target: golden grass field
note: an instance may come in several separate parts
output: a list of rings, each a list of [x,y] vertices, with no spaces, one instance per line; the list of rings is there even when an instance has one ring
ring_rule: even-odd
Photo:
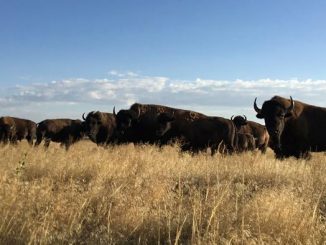
[[[291,159],[283,161],[275,160],[270,150],[264,155],[258,152],[227,156],[203,154],[192,156],[188,154],[180,154],[177,147],[168,146],[161,149],[154,146],[138,146],[128,145],[105,148],[99,147],[87,141],[74,144],[68,152],[52,143],[46,152],[43,147],[31,148],[25,141],[15,146],[1,146],[0,174],[0,244],[326,244],[326,157],[325,153],[314,154],[311,161]]]

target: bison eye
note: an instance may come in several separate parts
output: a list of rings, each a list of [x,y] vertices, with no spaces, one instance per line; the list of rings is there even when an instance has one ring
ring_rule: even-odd
[[[277,115],[279,118],[284,119],[285,115],[284,113],[281,113]]]

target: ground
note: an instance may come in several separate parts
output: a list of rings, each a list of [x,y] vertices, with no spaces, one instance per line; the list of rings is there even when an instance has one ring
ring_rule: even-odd
[[[0,244],[7,244],[182,244],[321,244],[326,242],[326,155],[322,153],[314,154],[310,161],[298,160],[291,158],[283,161],[275,160],[271,151],[264,155],[259,152],[228,156],[217,155],[212,158],[209,153],[192,156],[188,154],[181,154],[176,147],[169,146],[162,148],[147,145],[141,146],[126,145],[106,148],[98,147],[93,143],[84,141],[76,144],[67,152],[56,144],[51,144],[49,149],[32,148],[25,141],[16,146],[1,146],[0,173]]]

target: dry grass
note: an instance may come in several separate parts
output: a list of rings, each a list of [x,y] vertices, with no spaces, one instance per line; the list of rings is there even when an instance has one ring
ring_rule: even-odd
[[[316,153],[311,161],[290,159],[282,162],[274,159],[272,154],[249,153],[224,157],[219,155],[212,157],[208,154],[203,154],[193,157],[187,154],[180,154],[176,147],[166,147],[162,149],[152,146],[138,146],[128,145],[103,149],[89,142],[82,142],[72,146],[68,152],[53,143],[47,151],[42,148],[31,148],[25,142],[15,146],[1,146],[0,175],[0,244],[166,244],[308,244],[321,244],[326,242],[326,155]]]

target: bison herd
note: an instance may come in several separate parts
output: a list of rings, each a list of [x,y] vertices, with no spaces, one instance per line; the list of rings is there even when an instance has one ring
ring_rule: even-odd
[[[257,118],[264,119],[266,126],[247,120],[246,116],[233,116],[229,119],[221,117],[209,116],[197,112],[158,105],[134,103],[129,109],[116,112],[114,107],[112,113],[93,111],[82,115],[83,120],[61,119],[49,119],[36,123],[30,120],[6,116],[0,118],[0,141],[5,144],[9,143],[14,144],[25,139],[32,145],[37,146],[44,140],[44,146],[48,147],[51,141],[58,142],[68,150],[72,144],[87,137],[96,144],[104,146],[128,143],[141,144],[155,144],[159,146],[179,142],[182,151],[189,151],[195,154],[201,151],[206,151],[209,147],[213,156],[217,151],[230,154],[236,152],[252,151],[257,149],[264,153],[268,146],[272,148],[277,158],[282,158],[291,156],[309,158],[311,151],[326,151],[326,108],[310,105],[291,99],[275,96],[264,102],[261,109],[256,103],[257,97],[254,101],[254,108],[257,113]]]

